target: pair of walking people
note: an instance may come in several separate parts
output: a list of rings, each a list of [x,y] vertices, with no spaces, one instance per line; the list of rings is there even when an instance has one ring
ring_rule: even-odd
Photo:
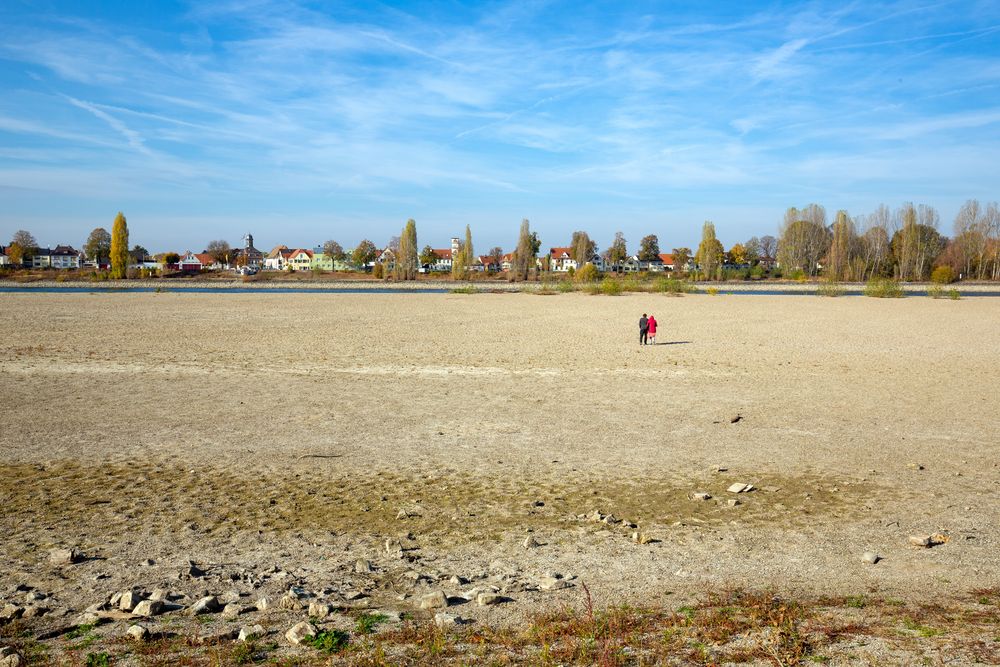
[[[640,345],[652,344],[655,345],[655,340],[657,328],[657,323],[655,318],[651,313],[648,317],[644,312],[639,321],[639,339]]]

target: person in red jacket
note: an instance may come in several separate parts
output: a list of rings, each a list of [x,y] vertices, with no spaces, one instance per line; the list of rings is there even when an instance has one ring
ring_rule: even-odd
[[[656,335],[657,323],[654,316],[651,313],[648,318],[648,338],[649,344],[655,345],[655,339]]]

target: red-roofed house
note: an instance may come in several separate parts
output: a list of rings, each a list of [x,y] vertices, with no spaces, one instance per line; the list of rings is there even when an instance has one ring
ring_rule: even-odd
[[[287,246],[279,245],[272,249],[263,262],[265,270],[283,271],[288,264],[288,259],[292,251]]]
[[[220,268],[220,266],[215,258],[210,253],[194,253],[188,250],[180,259],[178,263],[178,270],[186,272],[197,272],[202,270],[215,269]]]
[[[294,271],[307,271],[311,269],[313,258],[313,251],[306,249],[296,249],[289,252],[287,260],[287,265]]]

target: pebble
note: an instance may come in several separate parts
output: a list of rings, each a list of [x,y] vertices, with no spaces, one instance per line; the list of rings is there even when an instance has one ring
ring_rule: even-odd
[[[131,612],[146,596],[145,592],[134,590],[123,591],[118,601],[119,610]]]
[[[242,606],[236,602],[232,602],[225,606],[222,611],[222,616],[227,619],[233,619],[239,616],[244,610]]]
[[[385,542],[384,547],[386,555],[398,558],[403,558],[403,548],[401,542],[397,539],[388,538]]]
[[[523,547],[527,549],[529,548],[533,548],[541,546],[541,545],[533,536],[529,535],[523,542]]]
[[[540,590],[549,591],[558,590],[568,588],[571,584],[564,579],[553,576],[546,576],[539,580],[538,586]]]
[[[727,502],[728,506],[733,507],[735,507],[741,505],[740,501],[736,499],[729,499]]]
[[[912,535],[908,538],[910,544],[914,546],[919,547],[928,548],[932,546],[932,540],[931,536],[927,535]]]
[[[313,602],[309,606],[308,613],[310,617],[319,618],[324,618],[330,615],[332,611],[331,605],[325,603]]]
[[[748,492],[754,488],[752,484],[744,483],[734,483],[728,487],[727,491],[731,493],[736,493],[736,494]]]
[[[882,558],[877,553],[868,551],[863,554],[861,558],[863,562],[871,564],[877,564]]]
[[[444,593],[440,591],[436,591],[425,595],[420,599],[420,608],[425,609],[444,608],[448,606],[448,600]]]
[[[73,564],[81,560],[82,556],[76,549],[70,548],[57,548],[49,551],[48,558],[49,563],[55,565],[66,565]]]
[[[25,610],[21,607],[13,604],[7,604],[0,612],[0,621],[7,622],[20,618],[23,614]]]
[[[257,600],[255,607],[262,612],[267,610],[271,606],[271,602],[269,598],[265,597],[262,597]]]
[[[285,634],[285,638],[293,645],[298,645],[307,637],[311,637],[316,635],[316,630],[312,624],[306,621],[302,621],[289,629]]]
[[[128,627],[126,633],[136,641],[145,641],[149,636],[149,630],[145,627],[139,624],[135,624]]]
[[[712,498],[711,494],[707,492],[693,492],[690,497],[694,500],[706,501]]]
[[[293,611],[298,610],[304,607],[304,604],[295,595],[289,594],[285,594],[279,601],[277,605],[279,609],[289,610]]]
[[[168,600],[170,594],[168,590],[161,588],[157,588],[149,595],[148,599],[156,601],[164,601]]]
[[[187,610],[190,615],[198,615],[215,612],[219,610],[219,604],[217,598],[214,596],[204,596],[196,602]]]
[[[47,597],[45,594],[38,591],[29,591],[25,596],[25,603],[29,604],[43,600]]]
[[[355,568],[354,569],[356,573],[363,574],[372,573],[374,570],[371,563],[367,560],[363,559],[358,559],[355,564]]]
[[[160,600],[156,600],[146,599],[148,600],[143,600],[136,604],[132,610],[133,615],[147,617],[156,616],[162,614],[165,610],[165,603]]]
[[[456,615],[442,612],[438,612],[434,617],[435,623],[439,628],[443,629],[456,626],[456,625],[464,623],[464,619]]]
[[[481,593],[476,597],[476,601],[479,606],[488,606],[497,604],[501,602],[503,598],[499,595],[494,593]]]
[[[36,604],[32,604],[25,607],[22,618],[34,618],[41,617],[49,611],[46,607]]]
[[[265,633],[265,629],[259,624],[257,625],[249,626],[245,626],[240,629],[238,637],[238,641],[245,642],[262,637]]]
[[[11,647],[0,648],[0,667],[20,667],[25,664],[20,655]]]

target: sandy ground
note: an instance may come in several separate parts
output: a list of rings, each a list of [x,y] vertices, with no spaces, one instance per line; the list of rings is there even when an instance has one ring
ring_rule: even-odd
[[[583,582],[601,605],[624,601],[672,604],[688,595],[725,587],[770,588],[790,595],[875,593],[913,600],[934,600],[1000,584],[1000,457],[1000,299],[945,300],[794,297],[522,295],[0,294],[0,482],[3,602],[31,588],[47,591],[53,615],[68,615],[129,586],[168,587],[191,599],[207,591],[250,599],[280,594],[294,581],[318,596],[343,603],[411,609],[422,594],[439,588],[454,596],[479,582],[494,582],[511,601],[497,607],[460,606],[463,617],[514,624],[541,608],[579,599]],[[89,559],[67,570],[46,563],[47,551],[58,546],[77,546]],[[636,320],[647,311],[661,322],[656,346],[638,347]],[[949,540],[930,549],[911,547],[907,536],[940,532]],[[590,521],[594,510],[636,523],[636,529]],[[547,574],[559,573],[570,585],[559,591],[537,590]],[[207,579],[187,575],[189,558],[210,571]],[[734,481],[756,485],[749,495],[726,492]],[[359,557],[373,562],[374,575],[354,572]],[[385,550],[385,540],[400,540],[404,555]],[[875,566],[861,561],[866,550],[884,558]],[[633,542],[632,530],[649,535],[649,544]],[[689,499],[698,490],[713,494],[707,502]]]

